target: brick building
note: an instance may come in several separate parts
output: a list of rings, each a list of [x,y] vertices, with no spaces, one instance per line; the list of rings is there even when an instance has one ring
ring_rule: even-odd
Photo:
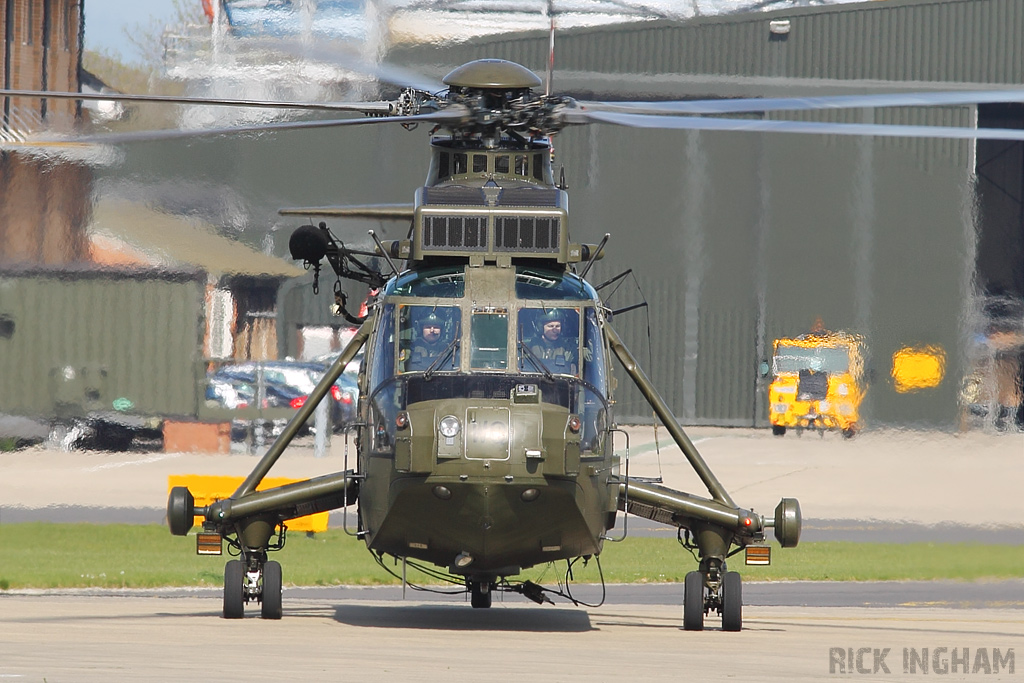
[[[88,260],[88,245],[85,228],[88,221],[91,175],[88,166],[74,160],[57,147],[37,148],[24,144],[28,135],[42,130],[69,131],[82,116],[80,105],[72,101],[6,97],[0,99],[0,266],[23,263],[57,265]],[[0,53],[0,78],[5,89],[78,91],[84,29],[83,0],[0,0],[0,32],[3,36],[3,49]]]

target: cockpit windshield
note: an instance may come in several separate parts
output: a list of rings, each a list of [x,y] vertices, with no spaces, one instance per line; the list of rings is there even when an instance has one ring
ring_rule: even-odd
[[[389,282],[385,289],[384,295],[432,297],[449,298],[460,298],[464,296],[465,286],[465,274],[463,266],[448,266],[428,269],[421,271],[410,271],[402,274]]]
[[[461,312],[457,306],[399,305],[399,372],[450,372],[459,370],[460,358]]]
[[[848,372],[850,368],[850,358],[849,349],[842,347],[806,347],[791,345],[777,347],[774,359],[774,372],[796,372],[803,370],[822,371],[835,374]]]
[[[519,370],[526,372],[539,372],[552,375],[569,375],[580,377],[580,314],[577,308],[524,308],[519,311],[518,325],[519,357]]]
[[[597,298],[596,292],[590,284],[571,273],[551,271],[539,268],[519,266],[516,270],[516,279],[515,290],[517,299],[566,300],[592,300]]]
[[[471,323],[471,370],[506,370],[508,366],[508,312],[506,308],[494,307],[473,308]]]

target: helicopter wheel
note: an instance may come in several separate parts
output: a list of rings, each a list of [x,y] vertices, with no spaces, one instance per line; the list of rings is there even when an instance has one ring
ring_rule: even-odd
[[[722,619],[722,630],[737,632],[742,629],[742,599],[741,576],[738,572],[726,571],[723,575],[723,579],[721,587]]]
[[[700,571],[691,571],[685,575],[684,591],[683,629],[690,631],[703,631],[704,611],[704,577]]]
[[[470,581],[471,604],[473,608],[490,608],[492,603],[492,584],[485,580],[481,581]]]
[[[244,615],[244,581],[245,571],[243,562],[239,560],[231,560],[226,563],[224,578],[223,609],[223,618],[228,619],[241,619]]]
[[[784,436],[786,432],[786,427],[779,425],[772,425],[772,434],[776,436]]]
[[[261,612],[261,618],[279,620],[282,616],[282,569],[280,563],[275,561],[267,561],[263,568]]]

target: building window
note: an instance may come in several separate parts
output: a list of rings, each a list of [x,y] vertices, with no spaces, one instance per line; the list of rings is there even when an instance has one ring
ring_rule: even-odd
[[[63,0],[63,46],[64,50],[70,52],[72,40],[73,30],[74,0]]]
[[[33,39],[34,3],[30,0],[22,5],[23,8],[22,15],[23,22],[21,27],[22,33],[22,44],[27,45],[33,45]]]

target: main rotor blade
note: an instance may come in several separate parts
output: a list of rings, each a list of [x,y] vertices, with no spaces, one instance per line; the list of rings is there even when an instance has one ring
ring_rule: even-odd
[[[1024,102],[1024,89],[1011,88],[1006,90],[948,91],[784,98],[753,98],[652,102],[626,102],[582,101],[576,102],[583,110],[636,114],[661,115],[731,114],[776,111],[794,111],[888,107],[960,105],[998,103]]]
[[[450,105],[443,111],[407,116],[393,116],[267,123],[254,125],[191,130],[176,129],[140,131],[86,135],[74,137],[73,141],[81,143],[112,144],[198,138],[240,134],[326,128],[389,123],[437,123],[442,124],[459,123],[467,118],[468,110],[460,105]],[[48,139],[40,138],[44,143]]]
[[[254,108],[271,108],[300,110],[349,111],[386,115],[392,113],[394,103],[386,101],[366,102],[329,102],[321,103],[311,102],[255,100],[175,96],[124,94],[118,93],[106,94],[8,89],[0,89],[0,97],[23,97],[93,101],[112,101],[146,103],[185,104]]]
[[[447,90],[448,86],[410,69],[383,62],[373,62],[354,55],[350,52],[315,43],[309,44],[292,41],[275,41],[267,47],[300,59],[310,59],[338,66],[356,73],[371,77],[381,82],[434,94]]]
[[[345,205],[310,207],[290,207],[278,209],[278,214],[284,216],[319,216],[353,218],[367,218],[385,220],[410,220],[414,215],[414,206],[410,204],[374,204],[372,205]]]
[[[651,129],[794,133],[809,134],[923,138],[1024,140],[1024,129],[975,128],[943,126],[845,123],[775,120],[730,119],[709,117],[674,117],[606,112],[587,112],[574,121],[575,116],[566,117],[568,123],[601,123]]]

